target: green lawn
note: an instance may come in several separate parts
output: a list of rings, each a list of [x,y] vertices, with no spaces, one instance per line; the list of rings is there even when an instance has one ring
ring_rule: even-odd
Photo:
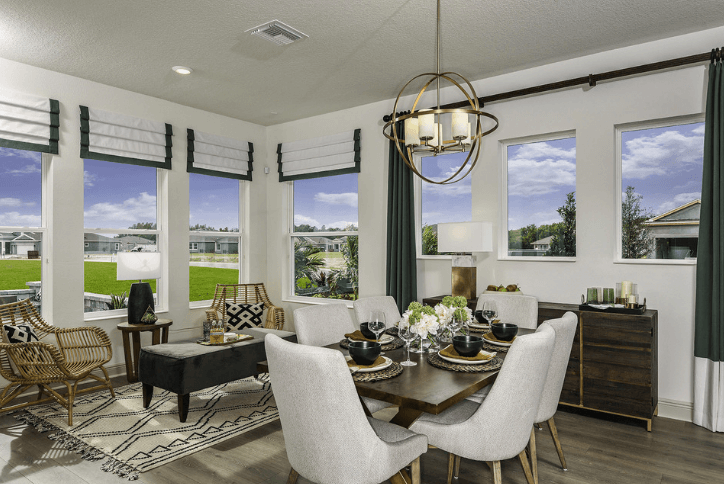
[[[116,281],[116,262],[96,262],[84,261],[84,267],[85,291],[100,294],[127,294],[133,281]],[[238,269],[231,269],[190,266],[189,270],[190,274],[190,301],[213,299],[216,284],[231,284],[238,283]],[[41,281],[41,266],[39,260],[1,260],[0,265],[0,290],[17,289],[27,289],[26,281]],[[153,290],[155,293],[156,287],[156,280],[149,280]]]

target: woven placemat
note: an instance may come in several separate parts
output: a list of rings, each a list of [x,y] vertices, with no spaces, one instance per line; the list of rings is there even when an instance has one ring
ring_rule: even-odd
[[[510,347],[508,346],[500,346],[488,343],[489,342],[484,342],[483,347],[482,349],[486,351],[492,352],[507,353]]]
[[[397,349],[404,346],[404,341],[399,338],[395,338],[389,343],[385,344],[381,346],[381,351],[389,351]],[[349,345],[349,341],[345,338],[339,342],[340,346],[344,349],[348,349]]]
[[[469,365],[452,363],[444,360],[440,357],[438,353],[433,353],[428,356],[428,361],[431,365],[442,369],[461,372],[469,372],[473,373],[491,371],[499,369],[502,365],[503,359],[496,356],[492,358],[489,362],[482,364],[473,364]]]
[[[398,362],[393,362],[390,366],[382,370],[374,372],[357,372],[352,375],[354,382],[372,382],[384,380],[396,377],[403,372],[403,368]]]
[[[490,329],[488,328],[478,328],[470,326],[468,328],[470,332],[479,333],[486,333],[490,331]]]

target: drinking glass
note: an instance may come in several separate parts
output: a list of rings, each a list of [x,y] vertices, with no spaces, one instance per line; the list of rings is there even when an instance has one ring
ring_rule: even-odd
[[[407,324],[400,322],[398,336],[405,342],[407,351],[407,360],[400,363],[401,365],[406,366],[415,366],[418,364],[410,360],[410,345],[413,340],[417,337],[417,334],[413,332],[409,324]]]
[[[383,311],[372,311],[370,315],[370,319],[368,323],[368,327],[376,336],[378,343],[380,338],[380,334],[384,332],[386,327],[385,315]]]
[[[489,326],[497,316],[497,307],[495,301],[484,301],[483,308],[482,312],[483,316],[487,321]]]

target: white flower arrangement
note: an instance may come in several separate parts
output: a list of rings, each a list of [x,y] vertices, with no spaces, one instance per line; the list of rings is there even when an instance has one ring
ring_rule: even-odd
[[[419,302],[411,302],[407,310],[402,316],[401,325],[410,325],[412,332],[418,334],[423,340],[432,334],[436,334],[440,327],[439,318],[435,311],[432,307],[427,306],[423,307]]]

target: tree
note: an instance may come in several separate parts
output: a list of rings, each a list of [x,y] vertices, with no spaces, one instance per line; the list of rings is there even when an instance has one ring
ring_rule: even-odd
[[[299,225],[294,225],[294,231],[297,232],[315,232],[317,228],[313,226],[308,224],[301,224]]]
[[[576,256],[576,209],[575,192],[567,193],[566,200],[562,206],[557,209],[558,214],[561,216],[562,222],[556,225],[551,242],[551,246],[547,255],[558,256]]]
[[[655,215],[650,210],[641,206],[643,195],[635,193],[635,188],[632,186],[628,186],[622,202],[622,258],[639,259],[648,257],[652,251],[653,247],[653,241],[649,235],[649,229],[644,223]]]
[[[309,241],[303,240],[295,240],[294,245],[295,267],[295,281],[302,277],[306,277],[312,280],[316,280],[319,269],[324,266],[324,261],[318,254],[323,251],[321,248],[313,246]]]
[[[435,226],[425,224],[423,227],[422,240],[422,255],[438,255],[437,246],[438,248],[438,237],[436,228],[436,224]]]
[[[208,226],[205,224],[196,224],[192,226],[190,226],[190,231],[215,231],[217,230],[213,227]]]
[[[347,236],[346,241],[341,246],[341,251],[345,264],[343,269],[339,271],[337,280],[341,277],[348,279],[353,287],[353,291],[356,300],[358,293],[359,276],[358,269],[358,251],[359,247],[358,242],[358,236]]]
[[[149,222],[140,222],[136,223],[129,227],[129,229],[154,230],[158,229],[157,228],[157,224]],[[139,237],[147,239],[152,241],[156,241],[156,234],[133,234]],[[125,235],[130,235],[128,234],[119,234],[119,237]]]

